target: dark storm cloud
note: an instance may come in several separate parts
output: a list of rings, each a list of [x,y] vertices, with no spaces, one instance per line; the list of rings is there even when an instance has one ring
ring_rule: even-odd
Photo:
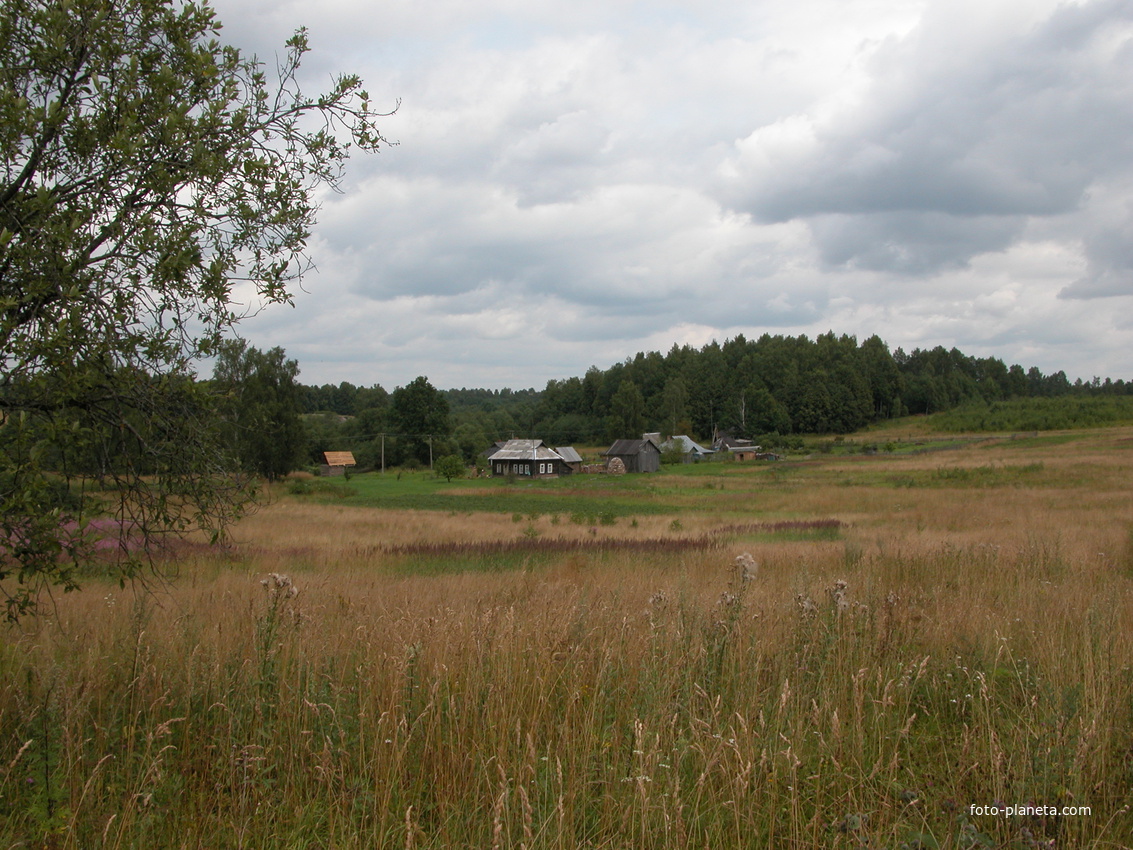
[[[1120,228],[1100,228],[1089,235],[1084,245],[1087,262],[1087,274],[1075,281],[1060,292],[1059,297],[1069,299],[1088,299],[1133,294],[1133,214],[1125,219]]]
[[[1005,249],[1018,237],[1025,225],[1024,217],[986,215],[961,217],[939,212],[911,214],[907,212],[878,212],[874,213],[820,215],[811,219],[811,228],[818,244],[823,262],[829,266],[841,266],[913,276],[933,273],[942,269],[963,267],[971,255]],[[957,245],[964,245],[963,253],[957,251]]]

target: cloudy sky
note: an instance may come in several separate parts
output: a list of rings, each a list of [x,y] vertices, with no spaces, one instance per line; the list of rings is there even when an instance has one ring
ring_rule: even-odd
[[[351,160],[342,195],[326,196],[311,250],[318,266],[291,308],[271,307],[240,330],[257,347],[283,346],[300,364],[303,383],[380,384],[390,390],[424,374],[438,387],[534,388],[648,351],[760,333],[880,335],[893,349],[942,346],[1079,377],[1133,378],[1133,0],[648,0],[319,0],[215,0],[225,40],[270,61],[296,26],[307,26],[313,51],[304,66],[308,90],[326,89],[334,72],[359,72],[378,108],[400,106],[380,127],[399,146]]]

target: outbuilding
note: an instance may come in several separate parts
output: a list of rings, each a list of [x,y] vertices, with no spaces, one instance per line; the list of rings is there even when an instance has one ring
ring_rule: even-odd
[[[582,471],[583,461],[577,450],[572,447],[556,447],[555,452],[562,458],[565,467],[564,472],[574,473]]]
[[[697,443],[686,435],[675,435],[662,446],[662,451],[679,450],[684,463],[692,463],[710,459],[716,452]]]
[[[607,458],[607,464],[616,457],[624,464],[626,472],[657,472],[660,468],[660,450],[656,443],[649,439],[625,439],[617,441],[607,450],[602,455]]]

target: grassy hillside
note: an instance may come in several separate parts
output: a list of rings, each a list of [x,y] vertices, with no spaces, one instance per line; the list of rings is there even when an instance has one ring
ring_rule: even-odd
[[[1133,396],[1063,396],[1055,398],[1034,398],[965,405],[935,416],[934,425],[942,430],[954,432],[987,431],[1043,431],[1088,428],[1133,423]]]

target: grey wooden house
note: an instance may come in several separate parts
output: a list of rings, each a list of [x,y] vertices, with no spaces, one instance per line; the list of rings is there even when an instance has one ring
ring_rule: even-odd
[[[659,447],[652,439],[624,439],[617,441],[607,450],[602,455],[607,458],[607,463],[615,457],[621,459],[625,466],[626,472],[655,472],[659,470],[661,453]]]
[[[488,459],[490,472],[494,476],[508,476],[535,478],[554,478],[571,472],[566,462],[556,451],[544,445],[542,440],[532,439],[512,439],[492,453]]]

